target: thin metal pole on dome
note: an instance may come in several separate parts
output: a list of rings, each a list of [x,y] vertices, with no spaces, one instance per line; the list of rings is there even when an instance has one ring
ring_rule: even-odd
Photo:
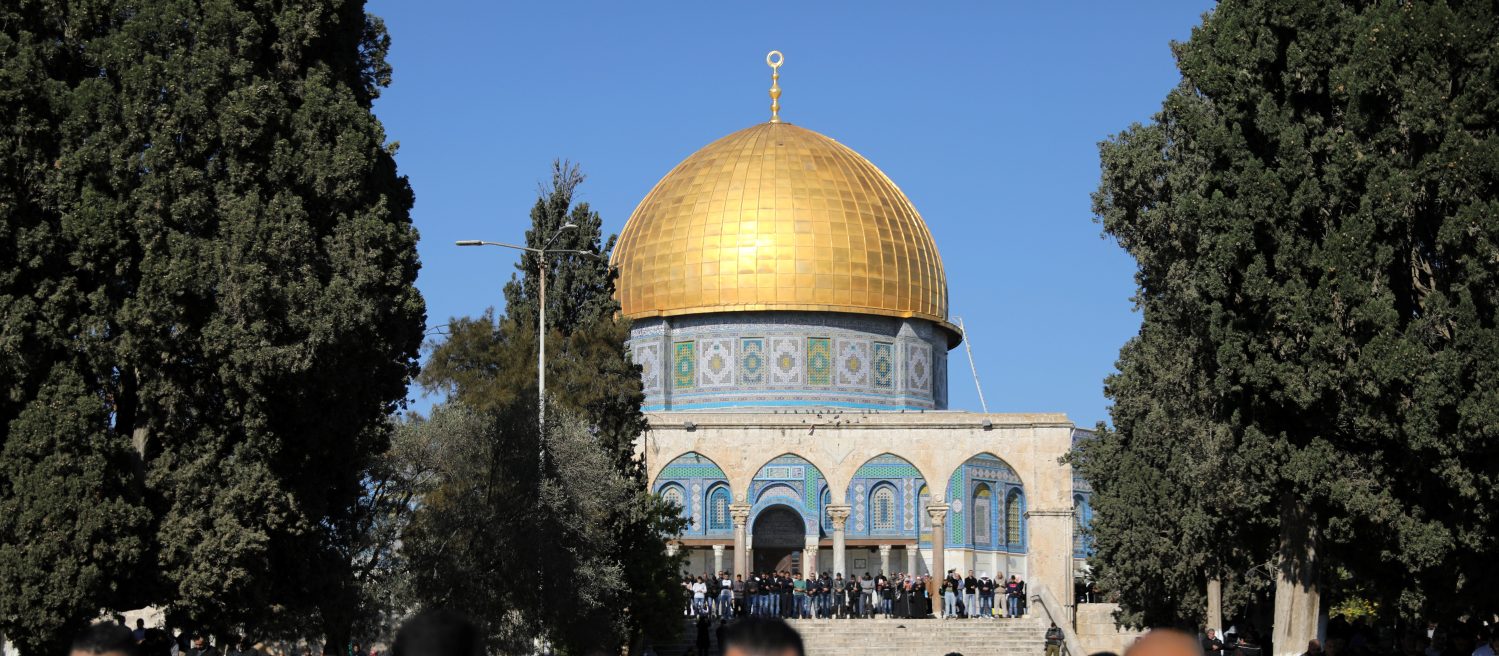
[[[964,344],[978,395],[979,395],[982,409],[984,413],[988,413],[987,405],[978,376],[974,359],[972,353],[971,345],[972,339],[967,333],[966,328],[961,317],[957,317],[959,328],[963,333]]]

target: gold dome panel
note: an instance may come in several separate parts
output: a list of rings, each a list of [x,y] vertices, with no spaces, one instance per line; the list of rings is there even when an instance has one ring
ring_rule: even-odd
[[[620,269],[617,290],[624,317],[636,318],[719,312],[773,310],[827,311],[929,319],[947,328],[956,342],[957,332],[947,321],[947,289],[944,269],[930,232],[910,201],[879,169],[852,150],[823,135],[786,123],[764,123],[730,134],[694,153],[669,172],[642,201],[625,225],[611,261]]]

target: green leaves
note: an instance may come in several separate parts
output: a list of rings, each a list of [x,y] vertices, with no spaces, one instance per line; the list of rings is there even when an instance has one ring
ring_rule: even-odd
[[[496,650],[522,652],[543,636],[564,654],[614,650],[646,630],[666,636],[680,613],[674,592],[676,560],[665,555],[663,536],[681,529],[677,513],[647,491],[644,468],[634,455],[634,441],[645,430],[639,369],[626,357],[627,324],[616,319],[612,272],[608,267],[599,216],[571,199],[583,177],[576,167],[557,161],[551,185],[542,190],[533,211],[527,246],[558,249],[588,251],[601,257],[554,253],[547,261],[547,426],[544,447],[537,425],[537,319],[540,288],[538,255],[527,253],[518,265],[521,276],[506,284],[506,315],[450,319],[447,340],[433,346],[420,381],[449,399],[414,429],[442,453],[434,487],[424,496],[404,541],[416,597],[424,604],[465,608],[483,623]],[[558,233],[568,221],[578,227]]]
[[[1102,183],[1093,201],[1104,228],[1136,259],[1143,326],[1108,385],[1116,433],[1104,433],[1085,468],[1105,481],[1096,496],[1100,571],[1114,570],[1122,590],[1162,573],[1125,563],[1110,532],[1130,530],[1108,515],[1160,502],[1113,479],[1143,475],[1190,482],[1196,458],[1214,461],[1221,485],[1188,484],[1188,505],[1219,519],[1246,558],[1221,553],[1207,560],[1216,567],[1255,562],[1266,552],[1280,494],[1288,491],[1326,527],[1322,552],[1356,576],[1380,579],[1380,607],[1411,614],[1471,609],[1476,591],[1492,583],[1493,516],[1499,452],[1493,426],[1467,420],[1493,413],[1496,386],[1490,371],[1499,352],[1496,186],[1499,172],[1495,75],[1499,68],[1493,7],[1464,3],[1336,4],[1253,0],[1221,3],[1176,51],[1184,82],[1168,95],[1153,124],[1133,127],[1101,145]],[[1127,591],[1126,606],[1190,617],[1190,605],[1161,606]],[[1154,555],[1175,560],[1212,551],[1185,543]],[[1415,569],[1397,580],[1377,575],[1396,567]]]
[[[77,609],[41,636],[0,616],[0,629],[23,640],[56,641],[104,607],[164,606],[174,621],[257,631],[340,629],[318,612],[343,603],[354,579],[336,563],[344,535],[333,529],[353,513],[365,464],[387,440],[386,418],[403,399],[421,339],[424,307],[413,284],[417,268],[410,188],[398,174],[370,105],[377,85],[389,79],[384,32],[358,1],[332,0],[291,5],[165,0],[126,2],[31,1],[0,9],[0,77],[13,81],[0,96],[8,147],[0,156],[0,235],[17,247],[0,253],[0,386],[0,422],[7,452],[23,418],[41,411],[66,379],[97,406],[82,429],[48,438],[70,442],[58,451],[84,460],[131,448],[138,457],[120,497],[148,518],[128,525],[140,544],[135,567],[114,574],[129,594],[107,595],[80,579],[71,587],[29,587],[16,603],[34,603],[40,594],[74,596]],[[26,528],[0,536],[0,545],[44,545],[50,538]],[[76,553],[57,567],[91,567],[110,561],[100,553]],[[33,574],[22,561],[0,566],[0,582],[25,580]],[[76,483],[106,493],[109,480],[84,478]],[[43,486],[6,492],[0,502],[49,489]]]

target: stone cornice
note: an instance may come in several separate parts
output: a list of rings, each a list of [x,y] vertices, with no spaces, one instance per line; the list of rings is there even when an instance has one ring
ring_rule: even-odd
[[[983,430],[985,420],[995,429],[1034,428],[1076,428],[1064,413],[977,413],[964,411],[878,412],[859,410],[831,409],[827,410],[788,410],[784,412],[702,412],[680,411],[645,413],[650,429],[656,431],[685,431],[709,428],[773,428],[841,430],[906,428],[973,429]]]

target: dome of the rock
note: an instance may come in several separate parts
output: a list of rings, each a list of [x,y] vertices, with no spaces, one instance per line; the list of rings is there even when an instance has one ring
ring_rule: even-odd
[[[624,317],[634,319],[723,312],[782,310],[846,313],[927,319],[943,327],[954,344],[958,334],[948,322],[947,287],[942,262],[924,221],[900,189],[868,160],[831,138],[786,122],[767,122],[730,134],[695,152],[666,174],[637,207],[622,232],[612,258],[620,273],[618,295]]]

